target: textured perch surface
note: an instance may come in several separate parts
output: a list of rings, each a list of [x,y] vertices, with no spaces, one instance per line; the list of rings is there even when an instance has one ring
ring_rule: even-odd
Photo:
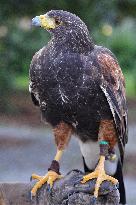
[[[55,183],[51,192],[48,191],[45,184],[41,189],[40,189],[36,197],[34,197],[31,201],[30,192],[30,191],[33,185],[32,183],[1,183],[0,186],[0,205],[92,205],[94,204],[93,199],[93,193],[95,184],[95,180],[90,181],[85,184],[81,184],[80,182],[82,177],[83,177],[83,173],[77,170],[72,170],[74,171],[69,172],[65,177],[55,182]],[[118,205],[119,203],[119,193],[117,188],[109,182],[103,182],[101,186],[101,188],[99,194],[100,195],[96,203],[98,205]]]

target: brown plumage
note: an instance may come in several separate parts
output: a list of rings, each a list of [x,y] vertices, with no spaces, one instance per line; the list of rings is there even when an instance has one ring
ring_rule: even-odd
[[[99,138],[99,141],[102,140],[108,141],[109,143],[110,148],[113,149],[117,142],[117,137],[115,125],[113,120],[101,120],[99,128],[99,136],[98,134]]]
[[[60,150],[64,150],[68,144],[69,141],[72,134],[72,126],[69,125],[63,122],[62,122],[56,126],[53,130],[55,138],[55,142],[57,146],[58,149]]]

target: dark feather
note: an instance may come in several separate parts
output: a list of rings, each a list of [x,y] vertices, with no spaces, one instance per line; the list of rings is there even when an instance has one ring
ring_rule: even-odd
[[[39,106],[39,102],[35,97],[33,93],[31,93],[31,97],[32,101],[34,104],[34,105]]]
[[[102,119],[114,119],[122,159],[123,157],[124,147],[127,142],[127,112],[124,77],[116,59],[112,53],[107,49],[103,47],[94,45],[88,31],[86,26],[80,19],[69,13],[60,11],[58,15],[61,13],[62,17],[66,21],[71,19],[71,24],[67,27],[64,26],[52,31],[54,36],[48,44],[35,54],[32,60],[30,68],[30,82],[31,92],[37,101],[38,100],[41,112],[44,119],[53,126],[57,125],[62,121],[66,122],[74,126],[76,134],[77,134],[83,142],[89,139],[98,140],[99,125]],[[52,11],[50,15],[55,15],[57,14]]]
[[[117,169],[115,175],[114,176],[117,180],[118,178],[119,183],[119,187],[120,199],[120,204],[125,205],[126,203],[126,195],[124,182],[122,168],[122,164],[120,160],[119,160],[117,165]]]

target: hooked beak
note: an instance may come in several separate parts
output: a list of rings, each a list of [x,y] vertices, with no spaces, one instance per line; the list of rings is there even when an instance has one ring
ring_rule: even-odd
[[[41,26],[41,22],[40,21],[39,16],[37,16],[33,18],[32,21],[32,25],[35,26]]]
[[[46,29],[54,29],[56,26],[54,18],[50,18],[47,14],[45,15],[36,16],[36,17],[32,19],[32,25],[36,26],[40,26]]]

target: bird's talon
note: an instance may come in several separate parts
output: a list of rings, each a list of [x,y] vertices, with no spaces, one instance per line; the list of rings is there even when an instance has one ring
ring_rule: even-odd
[[[87,177],[86,176],[88,175],[85,176],[81,179],[81,183],[83,183],[87,182]]]
[[[30,182],[33,180],[32,175],[30,178]]]
[[[84,183],[92,179],[96,178],[95,189],[94,193],[94,197],[96,198],[98,197],[99,189],[103,181],[110,181],[115,185],[117,185],[118,181],[118,180],[106,174],[104,168],[104,160],[102,164],[101,160],[100,162],[97,166],[94,172],[93,172],[89,174],[84,176],[82,181],[80,182],[83,183]]]
[[[36,179],[39,180],[34,186],[31,191],[32,196],[35,196],[38,189],[42,187],[42,185],[44,185],[47,181],[47,190],[50,192],[52,188],[53,184],[56,179],[59,179],[63,177],[61,176],[60,178],[60,175],[53,171],[49,171],[46,175],[42,177],[34,174],[32,175],[32,179]]]
[[[30,191],[30,199],[32,202],[33,197],[32,193]]]
[[[81,181],[82,184],[83,182],[83,184],[87,181],[83,178]]]
[[[119,183],[118,183],[114,185],[115,187],[115,189],[119,189]]]
[[[50,184],[47,184],[47,191],[50,192],[51,192],[51,191],[52,187],[51,189]]]
[[[60,179],[64,177],[63,175],[59,175],[58,179]]]
[[[30,195],[32,201],[33,197],[35,197],[36,194],[32,191],[31,190]]]
[[[84,177],[81,177],[75,181],[74,186],[77,184],[82,182],[83,178]]]

